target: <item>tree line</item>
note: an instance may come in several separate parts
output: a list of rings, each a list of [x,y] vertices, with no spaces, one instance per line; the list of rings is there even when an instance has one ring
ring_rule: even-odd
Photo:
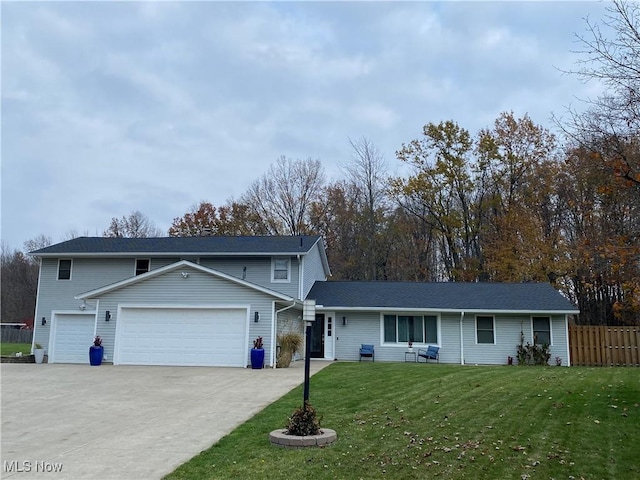
[[[519,118],[511,112],[501,113],[493,124],[473,133],[453,120],[425,124],[420,137],[400,146],[395,155],[407,173],[391,177],[382,154],[370,138],[350,140],[350,157],[341,164],[341,179],[327,181],[320,159],[292,159],[282,156],[239,197],[217,206],[204,200],[173,221],[167,233],[171,236],[234,235],[286,235],[319,234],[325,238],[333,280],[550,282],[576,304],[581,312],[577,321],[582,324],[640,324],[640,6],[615,1],[601,25],[588,24],[589,37],[577,37],[584,47],[578,69],[574,73],[587,80],[596,78],[607,87],[602,97],[587,100],[587,108],[580,113],[569,110],[569,119],[555,119],[562,133],[560,139],[525,115]],[[2,320],[9,321],[17,315],[8,305],[19,304],[16,290],[20,277],[11,272],[34,268],[30,259],[2,247]],[[136,211],[120,218],[113,217],[103,236],[149,237],[164,234],[143,213]],[[46,236],[30,242],[43,246]],[[608,28],[613,36],[606,36],[600,29]],[[23,289],[33,295],[35,286]]]

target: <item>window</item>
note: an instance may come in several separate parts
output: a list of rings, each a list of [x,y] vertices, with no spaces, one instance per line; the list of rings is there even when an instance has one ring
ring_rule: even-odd
[[[495,344],[494,335],[494,317],[490,316],[476,316],[476,340],[478,344]]]
[[[532,317],[533,331],[534,344],[542,345],[544,344],[551,345],[551,326],[549,317]]]
[[[290,282],[290,259],[272,259],[272,282]]]
[[[136,276],[139,275],[146,273],[150,270],[150,260],[148,259],[136,259],[135,274]]]
[[[437,316],[394,315],[384,315],[384,323],[383,327],[384,343],[399,343],[404,344],[410,341],[417,343],[438,343],[437,332]]]
[[[60,259],[58,266],[58,280],[70,280],[71,276],[72,260],[70,259]]]

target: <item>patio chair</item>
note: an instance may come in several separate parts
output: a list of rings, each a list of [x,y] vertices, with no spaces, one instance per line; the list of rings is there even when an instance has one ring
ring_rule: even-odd
[[[362,344],[359,353],[360,356],[359,361],[361,361],[362,357],[368,357],[372,358],[373,363],[375,360],[374,345],[372,345]]]
[[[439,363],[439,346],[428,346],[428,348],[426,349],[419,348],[417,352],[417,360],[420,364],[420,358],[424,358],[425,363],[428,363],[428,360],[435,360]]]

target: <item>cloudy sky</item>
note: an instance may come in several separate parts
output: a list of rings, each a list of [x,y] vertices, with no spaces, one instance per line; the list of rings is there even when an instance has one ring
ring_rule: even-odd
[[[399,168],[394,151],[421,134],[423,124],[452,119],[473,133],[492,124],[500,112],[528,113],[534,121],[552,129],[551,112],[561,114],[567,105],[598,92],[598,85],[585,84],[558,71],[575,67],[577,47],[573,33],[585,33],[585,16],[597,22],[603,16],[605,4],[592,2],[447,2],[443,3],[331,2],[222,3],[216,2],[2,2],[2,241],[20,250],[24,241],[44,233],[57,243],[70,231],[100,236],[111,220],[139,209],[164,230],[201,199],[218,205],[238,196],[280,156],[321,159],[329,179],[340,176],[338,165],[350,157],[349,138],[367,137],[382,151],[391,172]]]

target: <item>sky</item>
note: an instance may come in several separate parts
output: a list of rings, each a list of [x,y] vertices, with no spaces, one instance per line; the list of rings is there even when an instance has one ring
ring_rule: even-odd
[[[328,181],[342,177],[341,166],[351,157],[350,139],[368,138],[381,151],[391,175],[402,167],[394,154],[404,144],[421,137],[424,124],[452,120],[473,133],[491,126],[501,112],[512,111],[556,132],[551,113],[562,116],[569,105],[580,107],[579,100],[595,96],[601,87],[561,71],[576,68],[578,44],[574,35],[586,33],[585,17],[597,22],[604,17],[606,3],[597,2],[63,2],[1,2],[1,239],[8,248],[23,249],[23,242],[44,233],[57,243],[72,233],[100,237],[114,216],[120,218],[138,209],[163,230],[203,199],[219,206],[239,196],[281,156],[296,159],[321,159]]]

